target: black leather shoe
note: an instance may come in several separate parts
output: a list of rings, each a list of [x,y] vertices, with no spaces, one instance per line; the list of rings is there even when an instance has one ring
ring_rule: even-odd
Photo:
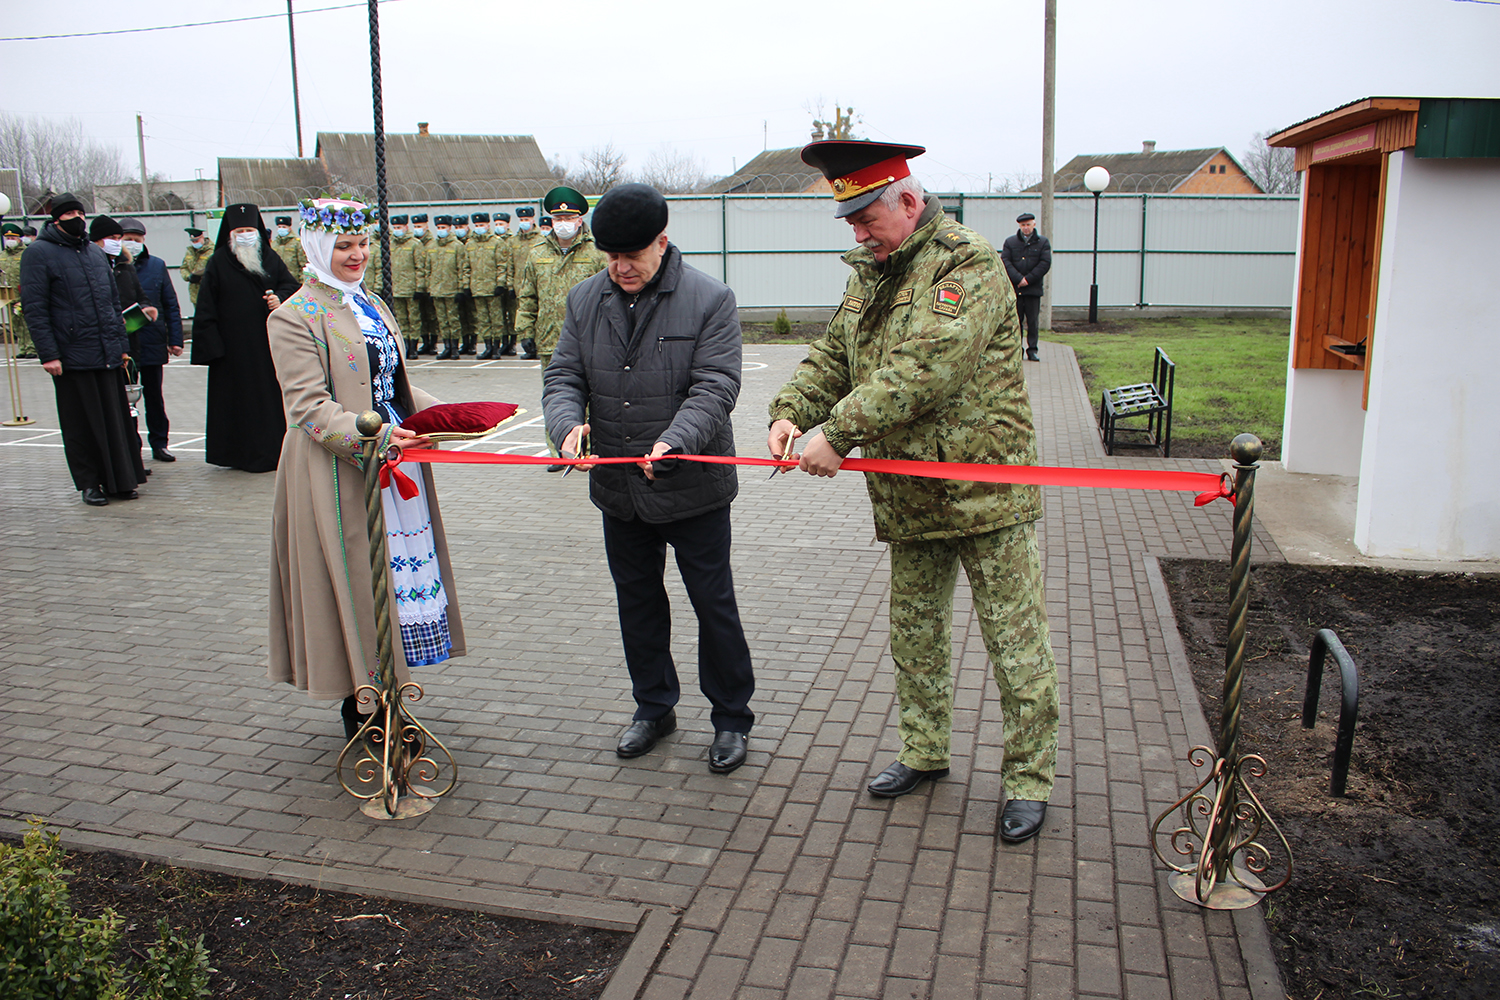
[[[947,767],[928,770],[918,770],[907,767],[898,761],[890,765],[868,784],[868,791],[876,797],[891,798],[906,794],[916,789],[920,783],[926,780],[935,780],[946,776],[950,773]]]
[[[138,499],[139,495],[137,491],[133,489],[128,491],[113,493],[108,494],[110,498],[118,500],[131,500]]]
[[[1037,349],[1029,349],[1026,353],[1026,360],[1033,362],[1039,362],[1039,357]]]
[[[176,457],[165,448],[152,448],[152,456],[154,460],[164,462],[176,462]]]
[[[1025,842],[1038,834],[1042,827],[1046,816],[1047,803],[1043,801],[1012,799],[1006,802],[1000,821],[1000,834],[1002,841],[1013,844]]]
[[[83,502],[88,505],[95,506],[101,506],[108,505],[109,501],[101,489],[95,487],[91,487],[81,491]]]
[[[670,711],[658,720],[635,720],[624,732],[621,736],[616,749],[617,755],[622,758],[632,758],[640,756],[651,750],[659,740],[676,730],[675,711]]]
[[[748,734],[730,731],[718,731],[715,735],[709,754],[709,769],[716,774],[726,774],[733,771],[745,762],[747,751]]]
[[[553,473],[562,471],[567,467],[560,464],[546,466],[546,472]]]

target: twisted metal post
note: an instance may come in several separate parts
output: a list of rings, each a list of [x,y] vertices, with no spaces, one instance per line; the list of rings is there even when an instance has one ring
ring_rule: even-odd
[[[1176,873],[1168,879],[1172,889],[1183,899],[1212,909],[1239,909],[1253,906],[1264,896],[1290,881],[1292,862],[1289,844],[1250,786],[1248,778],[1265,775],[1266,761],[1257,755],[1240,753],[1239,742],[1243,690],[1244,650],[1249,598],[1249,559],[1252,536],[1255,473],[1264,448],[1256,436],[1242,433],[1231,443],[1231,454],[1236,463],[1228,638],[1217,751],[1201,746],[1192,748],[1189,759],[1194,768],[1208,767],[1206,776],[1194,788],[1155,819],[1152,825],[1152,846],[1158,858]],[[1158,839],[1159,827],[1180,809],[1184,824],[1171,832],[1168,843],[1176,855],[1196,858],[1195,864],[1175,863],[1164,854]],[[1261,840],[1267,830],[1275,836],[1287,869],[1281,880],[1269,886],[1260,878],[1269,868],[1274,855]]]
[[[385,135],[383,119],[383,99],[379,33],[378,0],[368,0],[373,112],[373,131],[375,148],[376,192],[379,215],[378,237],[381,250],[381,290],[388,297],[392,286],[392,270],[389,225],[387,221],[388,201],[385,155]]]
[[[390,561],[379,480],[382,458],[399,456],[399,449],[392,447],[388,456],[378,454],[383,418],[371,409],[357,417],[356,427],[364,441],[365,494],[374,615],[377,643],[377,686],[364,685],[355,690],[359,705],[373,706],[373,712],[337,758],[336,771],[345,790],[362,801],[361,811],[375,819],[406,819],[431,811],[434,800],[456,787],[457,765],[451,753],[427,728],[410,714],[405,703],[420,701],[424,691],[414,682],[399,683],[394,664],[394,643],[400,625],[392,621],[389,576]],[[431,746],[445,756],[448,782],[440,788],[431,786],[445,770],[429,752]],[[345,776],[346,762],[352,772],[352,782]]]

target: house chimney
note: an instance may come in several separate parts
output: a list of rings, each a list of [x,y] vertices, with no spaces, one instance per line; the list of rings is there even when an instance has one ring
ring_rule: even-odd
[[[418,135],[423,136],[429,135],[429,122],[417,122],[418,131]]]
[[[1142,152],[1148,154],[1156,152],[1156,140],[1145,140],[1142,144],[1143,147]],[[425,134],[425,126],[423,130]]]

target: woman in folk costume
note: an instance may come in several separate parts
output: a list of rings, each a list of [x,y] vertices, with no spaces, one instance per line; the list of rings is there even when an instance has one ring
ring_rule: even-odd
[[[439,401],[409,383],[403,361],[402,334],[385,303],[365,290],[361,280],[369,258],[369,229],[375,213],[359,203],[328,199],[302,203],[301,238],[311,273],[300,289],[272,313],[267,328],[289,424],[279,461],[274,508],[270,592],[270,679],[294,684],[316,699],[342,699],[346,735],[352,739],[362,722],[353,693],[359,685],[379,685],[361,442],[354,424],[359,413],[373,408],[384,416],[380,453],[391,441],[409,448],[427,444],[399,423]],[[398,681],[409,680],[408,666],[431,665],[466,652],[451,566],[430,466],[421,465],[416,497],[404,500],[393,481],[381,494],[390,554],[391,603],[401,636],[392,636]]]

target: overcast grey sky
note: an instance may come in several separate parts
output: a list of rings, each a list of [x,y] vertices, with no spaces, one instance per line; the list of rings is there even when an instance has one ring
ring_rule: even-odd
[[[707,172],[724,175],[763,149],[804,144],[816,103],[854,105],[866,137],[926,145],[930,152],[913,166],[932,186],[983,191],[986,177],[1039,173],[1043,0],[956,0],[933,6],[880,0],[840,5],[789,0],[517,3],[500,0],[392,0],[381,5],[386,128],[409,133],[423,120],[439,133],[534,134],[545,156],[573,162],[589,147],[612,141],[637,168],[662,144],[697,158]],[[1255,131],[1279,128],[1366,95],[1500,97],[1500,4],[1451,0],[1261,0],[1253,5],[1176,0],[1058,0],[1057,165],[1078,153],[1130,151],[1151,138],[1163,149],[1223,146],[1240,155]],[[136,168],[135,114],[144,115],[148,168],[176,179],[215,175],[217,156],[296,156],[284,0],[80,0],[51,4],[4,0],[3,37],[107,30],[279,13],[280,19],[91,38],[0,42],[6,72],[0,110],[80,119],[90,135],[119,145],[127,168]],[[366,13],[360,8],[312,12],[347,0],[295,0],[304,145],[311,157],[317,131],[370,131],[372,123]]]

